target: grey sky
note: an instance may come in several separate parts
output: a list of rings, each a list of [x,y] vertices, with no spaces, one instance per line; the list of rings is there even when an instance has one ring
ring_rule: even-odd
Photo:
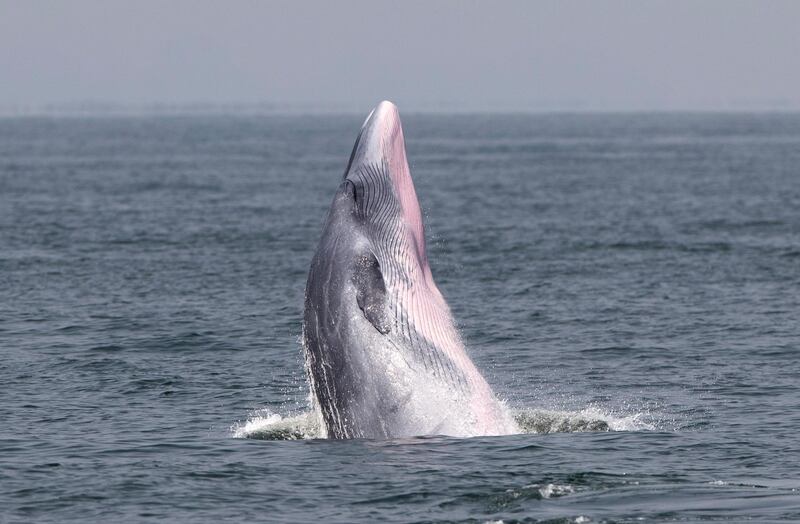
[[[132,1],[0,1],[0,110],[87,101],[130,105],[211,103],[272,104],[362,111],[387,97],[404,109],[489,110],[800,109],[800,1],[704,1],[491,2],[457,1],[398,2]]]

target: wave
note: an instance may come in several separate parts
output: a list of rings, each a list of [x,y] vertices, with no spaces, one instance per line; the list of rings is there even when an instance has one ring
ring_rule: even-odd
[[[593,407],[575,411],[568,411],[527,408],[512,410],[513,417],[523,434],[536,434],[588,432],[629,431],[654,430],[655,426],[643,420],[646,415],[641,413],[620,416],[603,412],[599,409]],[[260,409],[251,413],[246,422],[238,422],[231,426],[231,435],[235,438],[242,438],[264,440],[293,440],[326,438],[325,430],[318,413],[311,410],[281,414],[265,409]]]

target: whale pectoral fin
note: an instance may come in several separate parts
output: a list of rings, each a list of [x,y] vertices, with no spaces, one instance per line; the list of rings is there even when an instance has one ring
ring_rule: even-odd
[[[386,288],[380,266],[374,254],[370,252],[357,258],[353,279],[356,289],[356,298],[358,306],[362,311],[366,319],[382,334],[387,334],[390,330],[390,323],[386,311]]]

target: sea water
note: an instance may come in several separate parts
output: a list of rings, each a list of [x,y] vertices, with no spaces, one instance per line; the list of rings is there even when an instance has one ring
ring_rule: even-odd
[[[800,520],[800,114],[403,115],[408,156],[427,227],[429,257],[435,279],[448,300],[471,357],[526,432],[513,436],[460,439],[436,436],[384,441],[328,441],[309,403],[299,340],[306,273],[325,217],[364,115],[0,118],[0,522],[286,522],[606,522]]]

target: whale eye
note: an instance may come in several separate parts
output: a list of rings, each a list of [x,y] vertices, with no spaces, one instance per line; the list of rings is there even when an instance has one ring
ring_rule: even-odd
[[[346,179],[343,185],[344,186],[340,191],[354,202],[354,211],[357,211],[359,206],[359,201],[361,200],[361,196],[364,192],[359,190],[358,183],[355,181],[350,179]]]
[[[345,181],[347,186],[346,191],[351,198],[352,198],[354,202],[358,202],[358,190],[355,182],[349,179]]]
[[[348,187],[349,196],[353,199],[353,212],[362,217],[365,215],[364,203],[365,191],[363,180],[356,178],[354,179],[348,179],[349,184]]]

